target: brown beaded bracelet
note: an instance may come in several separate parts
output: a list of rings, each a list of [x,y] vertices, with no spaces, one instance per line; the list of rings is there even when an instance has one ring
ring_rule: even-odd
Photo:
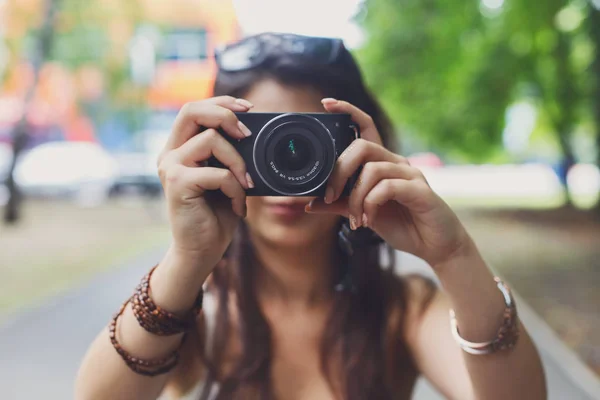
[[[180,353],[176,350],[163,359],[145,360],[133,356],[123,349],[116,339],[116,328],[118,320],[126,308],[127,304],[131,303],[133,312],[141,327],[151,333],[163,336],[184,333],[181,343],[185,340],[185,333],[195,324],[196,316],[202,308],[203,290],[199,293],[192,311],[184,317],[180,317],[161,308],[152,301],[149,293],[151,276],[157,266],[155,266],[143,278],[132,297],[125,302],[114,316],[109,325],[109,334],[112,345],[130,369],[139,374],[147,376],[154,376],[167,373],[177,365]]]
[[[152,274],[156,268],[156,265],[144,277],[137,287],[135,292],[130,300],[132,304],[133,312],[140,325],[148,332],[161,336],[168,336],[186,332],[194,326],[197,314],[200,312],[202,306],[203,292],[200,291],[193,308],[186,316],[181,317],[165,310],[154,303],[150,295],[150,281]]]
[[[174,351],[166,357],[161,359],[145,360],[133,356],[123,349],[116,339],[116,328],[118,319],[123,313],[129,301],[128,299],[121,307],[119,311],[115,314],[109,325],[109,334],[112,345],[131,370],[139,374],[147,376],[155,376],[166,373],[173,369],[177,364],[179,359],[179,355],[178,351]],[[182,339],[182,343],[185,338],[185,334]]]

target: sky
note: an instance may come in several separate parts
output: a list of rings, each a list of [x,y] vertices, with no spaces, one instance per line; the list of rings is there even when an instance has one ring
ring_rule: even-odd
[[[345,40],[347,47],[355,47],[361,44],[362,36],[360,29],[351,20],[358,10],[362,0],[234,0],[234,5],[244,34],[252,34],[269,31],[276,32],[285,32],[315,36],[339,37]]]

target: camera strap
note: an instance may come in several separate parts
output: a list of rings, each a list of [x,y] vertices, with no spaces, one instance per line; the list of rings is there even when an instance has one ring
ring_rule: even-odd
[[[338,235],[338,244],[344,255],[345,261],[342,266],[341,277],[340,281],[335,285],[335,290],[339,292],[349,290],[352,292],[356,292],[356,286],[353,280],[352,264],[350,260],[357,249],[367,247],[375,246],[384,243],[383,239],[370,229],[366,228],[359,228],[353,231],[349,225],[349,223],[346,219],[341,225]]]

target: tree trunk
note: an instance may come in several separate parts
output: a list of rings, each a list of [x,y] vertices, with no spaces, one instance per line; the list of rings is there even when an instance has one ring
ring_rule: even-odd
[[[562,158],[559,170],[559,177],[565,190],[566,200],[566,206],[571,207],[573,203],[569,191],[567,180],[567,176],[569,171],[576,161],[572,146],[570,140],[576,117],[575,110],[577,99],[577,93],[575,89],[575,79],[569,59],[571,51],[570,37],[563,33],[558,34],[558,42],[555,52],[555,57],[557,65],[556,76],[557,85],[555,94],[560,107],[554,119],[554,126],[562,153]]]
[[[12,137],[13,157],[6,182],[9,195],[4,214],[4,220],[6,224],[16,224],[20,217],[20,208],[22,197],[17,186],[14,176],[14,171],[20,154],[27,144],[29,127],[27,117],[29,109],[35,95],[38,83],[40,70],[44,62],[49,58],[54,38],[54,30],[56,11],[58,7],[59,0],[46,0],[45,4],[43,24],[40,30],[36,48],[31,60],[34,73],[34,81],[28,89],[24,101],[23,114],[20,120],[14,128]]]
[[[572,207],[573,203],[572,198],[570,194],[569,189],[567,182],[567,176],[570,169],[575,165],[576,161],[571,145],[569,141],[569,136],[563,131],[559,131],[558,134],[559,142],[563,156],[563,158],[561,161],[559,169],[559,178],[564,188],[565,192],[565,196],[566,203],[565,205],[567,208]]]

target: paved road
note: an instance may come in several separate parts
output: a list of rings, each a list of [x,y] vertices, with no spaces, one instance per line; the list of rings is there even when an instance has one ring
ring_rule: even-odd
[[[118,268],[117,272],[104,275],[90,283],[39,309],[33,310],[13,319],[0,328],[0,389],[4,394],[0,393],[0,398],[8,400],[65,400],[72,399],[72,385],[80,360],[93,339],[108,322],[119,305],[131,292],[145,271],[159,260],[165,249],[161,249],[124,264],[127,268]]]
[[[23,314],[5,323],[0,329],[0,398],[8,400],[72,400],[72,385],[80,361],[88,345],[107,322],[122,300],[127,297],[144,272],[160,258],[165,249],[159,250],[127,262],[114,273],[107,274],[43,307]],[[551,392],[550,400],[600,400],[600,390],[594,392],[600,386],[588,385],[587,396],[578,386],[572,375],[578,371],[570,355],[559,356],[564,358],[557,363],[557,355],[546,350],[544,346],[554,344],[543,333],[537,334],[535,327],[540,321],[533,321],[533,335],[538,341],[544,359]],[[419,384],[414,398],[418,400],[435,400],[443,398],[422,380]],[[529,315],[524,315],[522,311],[523,318],[529,319]]]

